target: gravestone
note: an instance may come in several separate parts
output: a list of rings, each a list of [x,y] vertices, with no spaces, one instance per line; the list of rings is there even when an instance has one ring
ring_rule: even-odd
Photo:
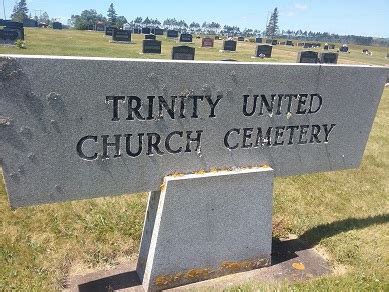
[[[4,26],[4,28],[0,29],[0,44],[9,45],[13,45],[18,40],[24,40],[24,27],[23,23],[0,19],[0,26]]]
[[[154,30],[154,34],[157,35],[163,35],[164,33],[164,29],[159,28],[155,28]]]
[[[318,52],[312,51],[300,51],[299,53],[298,51],[297,62],[298,63],[317,63],[318,61]]]
[[[278,40],[273,39],[272,41],[271,39],[271,43],[273,46],[278,44]]]
[[[106,26],[105,29],[105,36],[111,36],[113,35],[113,31],[118,29],[116,27]]]
[[[313,46],[313,44],[311,43],[306,42],[305,44],[304,42],[304,48],[312,48]]]
[[[38,27],[38,22],[35,20],[33,19],[27,18],[23,20],[23,27]]]
[[[349,49],[347,45],[342,45],[339,49],[340,52],[346,52],[344,53],[348,52]]]
[[[262,38],[258,37],[256,39],[255,37],[255,42],[258,43],[262,43]]]
[[[9,28],[15,28],[22,29],[24,27],[23,23],[19,22],[12,21],[10,20],[6,20],[0,19],[0,26],[3,26]]]
[[[183,33],[180,36],[180,42],[192,42],[192,36],[191,34]]]
[[[62,23],[58,22],[53,22],[52,24],[52,28],[56,30],[62,30],[63,28],[63,27]]]
[[[225,40],[223,43],[223,50],[226,51],[236,51],[237,42],[234,40]]]
[[[320,52],[319,55],[319,62],[323,64],[327,63],[330,64],[337,64],[338,57],[338,53],[332,52]]]
[[[131,42],[131,31],[127,30],[118,30],[116,29],[112,31],[112,40],[114,41],[127,42]]]
[[[194,60],[195,54],[195,48],[187,46],[178,46],[172,48],[172,60]]]
[[[214,46],[214,39],[213,39],[209,37],[206,37],[202,39],[202,47],[211,48]]]
[[[286,45],[286,42],[284,40],[283,42],[279,42],[279,45]]]
[[[134,34],[141,34],[142,31],[141,28],[134,28],[133,31]]]
[[[258,45],[256,49],[256,57],[262,57],[271,58],[272,48],[272,46],[270,45]]]
[[[147,27],[143,28],[141,30],[142,35],[143,34],[151,34],[151,29]]]
[[[274,177],[356,168],[360,165],[389,68],[374,66],[347,66],[218,62],[185,62],[98,58],[22,56],[0,56],[0,153],[6,190],[12,207],[16,207],[118,194],[150,191],[137,270],[146,290],[171,288],[182,284],[268,265],[271,252],[271,238],[272,186]]]
[[[300,42],[296,44],[298,45],[296,46],[304,46],[306,44],[302,42]]]
[[[155,40],[143,40],[143,44],[142,51],[144,53],[161,54],[161,41]]]
[[[329,49],[335,49],[335,44],[329,44]]]
[[[156,35],[152,34],[147,34],[146,36],[145,34],[145,39],[148,40],[155,40],[156,39]]]
[[[177,38],[178,36],[178,31],[176,30],[168,30],[167,33],[167,37],[172,38]]]
[[[287,40],[286,43],[287,46],[293,46],[293,42],[291,40]]]
[[[238,41],[244,41],[244,37],[240,36],[239,38],[238,36]]]
[[[214,39],[217,40],[221,40],[220,36],[215,36]]]
[[[272,40],[270,39],[266,39],[265,43],[268,44],[272,44]]]
[[[95,29],[93,30],[101,32],[105,31],[105,24],[102,22],[97,22],[95,25]]]
[[[329,50],[329,45],[327,44],[325,44],[323,48],[323,50]]]

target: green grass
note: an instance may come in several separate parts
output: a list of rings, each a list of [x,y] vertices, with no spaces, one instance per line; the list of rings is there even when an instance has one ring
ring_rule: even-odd
[[[387,129],[389,122],[389,87],[384,92],[367,146],[361,167],[355,170],[340,171],[276,179],[274,195],[274,236],[279,237],[290,233],[299,235],[308,243],[316,247],[327,256],[334,270],[332,275],[305,282],[272,284],[252,282],[230,289],[234,291],[266,289],[271,290],[367,290],[384,291],[389,289],[388,275],[389,257],[389,232],[388,227],[389,215],[389,133]],[[67,275],[113,265],[123,260],[136,257],[140,239],[147,196],[143,194],[62,203],[10,210],[4,185],[0,178],[0,221],[1,225],[0,248],[0,291],[54,291],[66,286]],[[102,34],[93,32],[39,30],[27,29],[26,49],[0,47],[0,53],[129,57],[149,57],[170,58],[170,48],[176,43],[170,40],[163,41],[163,55],[144,56],[139,54],[141,41],[139,35],[134,38],[135,45],[110,44]],[[239,42],[237,53],[225,54],[218,52],[222,41],[216,41],[216,49],[200,49],[199,40],[195,40],[196,58],[204,60],[216,60],[232,58],[244,61],[259,61],[251,58],[256,44]],[[385,58],[387,48],[370,47],[373,57],[364,56],[360,52],[362,47],[351,46],[351,54],[341,55],[339,63],[353,63],[389,65]],[[298,49],[278,46],[274,49],[272,61],[294,62]]]

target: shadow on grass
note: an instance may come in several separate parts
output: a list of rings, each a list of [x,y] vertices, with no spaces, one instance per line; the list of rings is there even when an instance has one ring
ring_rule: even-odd
[[[313,247],[319,243],[322,240],[344,232],[360,229],[377,224],[389,223],[389,214],[379,214],[381,215],[371,216],[364,218],[351,218],[320,225],[306,231],[297,239],[282,241],[276,238],[273,238],[272,247],[272,265],[277,264],[299,256],[296,253],[296,252],[308,249]]]
[[[301,253],[319,243],[322,239],[330,237],[340,233],[364,228],[372,225],[385,223],[389,222],[389,213],[375,216],[363,218],[350,218],[318,226],[306,231],[300,238],[282,241],[273,237],[272,250],[272,257],[271,264],[276,265],[301,256]],[[83,284],[79,284],[78,288],[80,292],[87,292],[91,291],[95,292],[104,291],[113,291],[142,285],[136,272],[137,271],[127,271],[129,272],[122,273],[88,282]],[[317,259],[316,257],[309,258],[306,253],[305,259],[316,263]],[[325,270],[325,267],[318,267]]]

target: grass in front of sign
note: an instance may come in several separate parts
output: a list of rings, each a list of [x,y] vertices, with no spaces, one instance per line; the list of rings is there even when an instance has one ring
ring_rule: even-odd
[[[387,128],[389,121],[389,89],[385,89],[360,169],[276,179],[274,201],[274,236],[279,237],[292,233],[298,235],[328,257],[335,273],[319,279],[300,283],[265,284],[252,282],[230,289],[234,291],[265,289],[338,290],[384,290],[388,288],[387,271],[389,240],[388,236],[389,206],[389,135]],[[1,224],[0,249],[0,291],[14,290],[31,291],[54,291],[65,287],[68,273],[85,273],[90,270],[114,265],[124,259],[135,257],[138,250],[146,205],[146,194],[133,195],[54,204],[13,210],[9,209],[3,181],[0,177],[0,220]],[[141,35],[134,38],[135,45],[111,44],[101,33],[91,32],[27,29],[26,49],[0,47],[0,53],[8,53],[121,57],[149,57],[170,58],[170,50],[173,45],[180,45],[168,39],[163,46],[163,55],[139,55]],[[238,53],[219,53],[222,41],[216,41],[214,49],[199,49],[200,40],[195,39],[196,59],[207,60],[236,59],[242,61],[259,61],[251,58],[256,44],[250,43],[238,43]],[[389,64],[385,57],[387,48],[369,47],[374,55],[370,57],[359,54],[363,47],[351,46],[351,54],[341,55],[339,63]],[[265,61],[294,62],[299,48],[276,46],[273,52],[274,58]]]

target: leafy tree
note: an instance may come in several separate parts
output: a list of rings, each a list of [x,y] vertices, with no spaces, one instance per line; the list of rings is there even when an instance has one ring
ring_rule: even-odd
[[[272,38],[277,34],[279,30],[278,21],[278,10],[279,9],[275,8],[271,16],[268,24],[266,28],[266,35],[271,37]]]
[[[114,7],[113,3],[111,3],[107,12],[108,22],[109,20],[110,24],[115,25],[117,21],[117,14],[114,8]]]
[[[86,30],[91,28],[98,21],[106,22],[106,18],[102,15],[101,14],[97,14],[96,10],[92,9],[88,10],[86,10],[82,11],[81,15],[72,15],[69,24],[79,30]]]
[[[118,16],[116,20],[116,23],[117,27],[122,28],[124,24],[128,23],[127,22],[127,19],[123,16]]]
[[[49,25],[50,23],[50,18],[47,12],[43,12],[45,13],[41,13],[43,14],[40,16],[38,21],[41,23],[45,23]]]
[[[14,21],[19,22],[23,22],[23,20],[28,18],[28,10],[26,0],[20,0],[19,2],[15,3],[15,4],[11,18]]]
[[[142,20],[142,17],[136,17],[133,21],[135,28],[139,28],[141,26],[143,18]]]
[[[147,17],[143,20],[142,24],[147,27],[147,26],[151,24],[151,20]]]

